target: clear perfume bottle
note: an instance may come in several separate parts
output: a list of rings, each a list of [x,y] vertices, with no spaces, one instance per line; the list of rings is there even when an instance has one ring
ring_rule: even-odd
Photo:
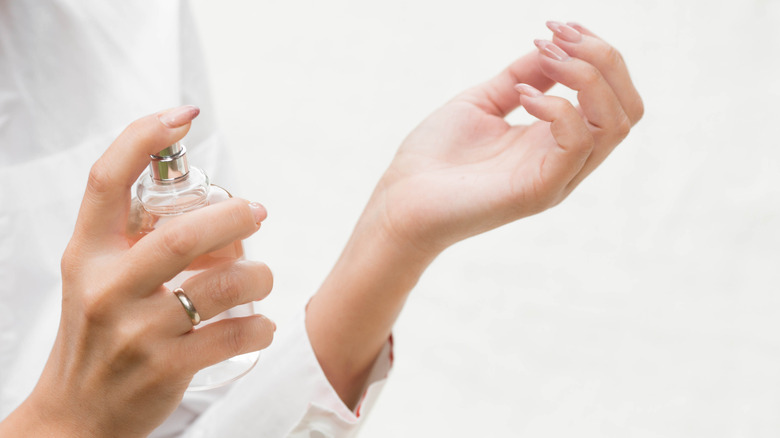
[[[137,194],[132,203],[127,228],[128,239],[131,245],[168,221],[182,214],[231,198],[231,194],[221,187],[211,184],[205,172],[198,168],[188,166],[186,147],[178,142],[151,157],[150,169],[140,179],[136,188]],[[259,357],[259,352],[252,352],[234,357],[200,371],[196,374],[188,387],[188,391],[206,390],[225,385],[243,376],[254,367]],[[227,246],[198,257],[178,275],[164,285],[171,290],[181,286],[186,279],[221,263],[244,258],[242,241],[236,241]],[[247,316],[254,314],[252,303],[235,307],[201,323],[199,327],[222,319]]]

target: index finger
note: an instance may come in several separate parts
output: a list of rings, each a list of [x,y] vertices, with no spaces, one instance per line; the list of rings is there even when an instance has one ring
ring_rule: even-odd
[[[518,59],[493,78],[464,92],[458,98],[466,100],[478,106],[486,112],[503,118],[519,106],[519,100],[513,86],[519,83],[526,83],[542,91],[549,89],[555,83],[541,71],[535,52],[531,52]]]
[[[636,124],[641,118],[644,112],[643,102],[631,79],[625,62],[619,51],[602,39],[580,25],[575,23],[564,24],[550,21],[546,24],[554,33],[553,42],[573,57],[586,61],[597,68],[613,90],[630,121],[632,125]]]
[[[129,285],[127,289],[136,291],[143,296],[156,290],[161,284],[166,283],[187,267],[199,256],[208,254],[208,258],[203,261],[197,269],[205,269],[228,259],[234,259],[242,254],[225,255],[227,259],[222,259],[217,255],[209,253],[227,246],[236,241],[247,238],[258,230],[267,213],[264,207],[257,203],[251,203],[239,198],[233,198],[179,216],[167,222],[138,241],[124,255],[123,266],[129,268],[122,274],[127,277],[123,283]]]
[[[190,128],[190,123],[201,111],[195,106],[187,105],[144,117],[133,122],[121,133],[91,168],[85,193],[78,216],[75,233],[97,241],[104,241],[106,236],[123,234],[129,210],[130,189],[132,185],[150,161],[149,155],[159,152],[184,137]]]

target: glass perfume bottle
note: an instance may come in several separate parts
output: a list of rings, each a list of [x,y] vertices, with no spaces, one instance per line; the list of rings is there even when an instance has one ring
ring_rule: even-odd
[[[198,168],[188,166],[186,147],[178,142],[151,157],[150,169],[141,177],[136,188],[137,196],[133,199],[127,229],[128,239],[131,245],[158,227],[182,214],[231,198],[231,194],[221,187],[211,184],[205,172]],[[254,367],[259,357],[259,352],[253,352],[234,357],[199,371],[191,381],[187,391],[207,390],[225,385],[243,376]],[[236,241],[227,246],[198,257],[180,273],[164,285],[171,291],[180,286],[186,279],[221,263],[241,259],[245,256],[242,241]],[[247,316],[254,314],[252,303],[237,306],[201,323],[199,327],[222,319]]]

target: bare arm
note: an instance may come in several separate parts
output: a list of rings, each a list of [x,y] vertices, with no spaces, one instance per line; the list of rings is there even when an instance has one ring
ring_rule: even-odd
[[[410,291],[437,254],[456,242],[557,205],[624,139],[632,125],[642,117],[643,105],[619,53],[593,33],[576,24],[547,23],[555,34],[553,42],[537,41],[538,51],[523,56],[494,78],[464,92],[431,115],[407,137],[374,192],[338,262],[308,306],[306,322],[312,345],[326,375],[346,405],[354,406],[359,399],[371,367],[388,337]],[[528,126],[510,126],[503,117],[520,105],[540,120]],[[578,91],[578,107],[559,97],[541,94],[556,82]]]

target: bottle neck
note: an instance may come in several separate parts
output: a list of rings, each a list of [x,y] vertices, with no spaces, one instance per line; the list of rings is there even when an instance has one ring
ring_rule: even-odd
[[[168,183],[185,179],[189,173],[189,168],[186,147],[178,141],[172,145],[154,155],[150,155],[151,162],[150,163],[151,177],[157,182]]]
[[[137,195],[145,210],[155,215],[175,215],[200,208],[206,205],[210,189],[209,177],[202,170],[196,167],[191,167],[186,174],[171,179],[163,180],[154,177],[153,170],[144,175],[139,182],[137,189]]]

